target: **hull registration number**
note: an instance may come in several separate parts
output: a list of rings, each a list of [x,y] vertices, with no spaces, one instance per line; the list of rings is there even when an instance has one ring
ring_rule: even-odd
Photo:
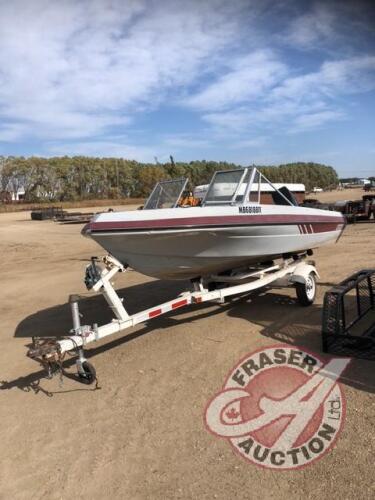
[[[256,214],[261,213],[262,209],[261,210],[261,206],[241,206],[237,208],[239,208],[239,212],[241,213],[252,214]]]

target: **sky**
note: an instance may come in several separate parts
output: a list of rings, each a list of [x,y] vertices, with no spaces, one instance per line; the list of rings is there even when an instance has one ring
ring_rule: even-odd
[[[241,0],[11,0],[0,0],[0,155],[46,156],[79,155],[123,157],[145,162],[167,161],[172,154],[175,161],[208,160],[224,160],[240,164],[274,165],[296,161],[314,161],[334,166],[341,177],[375,175],[375,1]]]

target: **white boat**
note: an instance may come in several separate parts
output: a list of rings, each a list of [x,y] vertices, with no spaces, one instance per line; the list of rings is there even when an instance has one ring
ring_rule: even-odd
[[[290,192],[284,187],[274,187],[255,167],[215,172],[200,206],[180,207],[179,202],[187,183],[187,179],[159,182],[144,205],[144,210],[102,213],[95,216],[83,231],[124,265],[132,268],[146,275],[162,279],[194,279],[227,272],[234,269],[263,263],[300,254],[337,240],[344,229],[345,221],[342,213],[298,206]],[[271,188],[274,204],[260,204],[262,187],[265,183]]]

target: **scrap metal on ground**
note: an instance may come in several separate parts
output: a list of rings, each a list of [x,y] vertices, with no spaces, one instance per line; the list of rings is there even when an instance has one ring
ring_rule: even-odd
[[[31,212],[31,219],[34,220],[44,220],[53,219],[56,217],[62,217],[65,212],[62,208],[61,206],[49,206],[47,207],[46,207],[35,209]]]

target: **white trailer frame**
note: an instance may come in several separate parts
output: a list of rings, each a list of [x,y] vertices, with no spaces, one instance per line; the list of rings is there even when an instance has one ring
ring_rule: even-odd
[[[86,267],[85,283],[95,292],[101,292],[115,316],[110,323],[102,325],[81,325],[78,301],[80,296],[71,295],[69,301],[71,307],[73,326],[68,337],[63,339],[40,343],[38,338],[34,337],[34,346],[28,353],[31,358],[42,358],[42,362],[49,365],[59,361],[64,353],[76,350],[78,354],[77,365],[78,375],[88,383],[92,383],[96,377],[94,368],[87,361],[84,354],[84,349],[89,343],[97,341],[141,323],[147,322],[154,318],[188,305],[212,301],[223,303],[227,297],[240,294],[244,294],[269,285],[278,286],[287,286],[295,284],[307,284],[311,282],[311,276],[315,277],[319,277],[318,273],[313,262],[304,262],[305,253],[296,258],[286,259],[278,264],[244,270],[234,270],[231,274],[202,279],[193,282],[195,291],[186,291],[169,301],[131,315],[126,310],[111,281],[118,272],[126,272],[126,268],[116,259],[110,255],[100,258],[104,265],[102,270],[95,262],[100,259],[92,258],[92,264]],[[212,290],[208,290],[208,285],[220,281],[225,287]],[[87,279],[88,275],[92,279],[89,285]],[[244,281],[239,284],[230,284],[238,281]],[[314,290],[312,301],[316,295]]]

